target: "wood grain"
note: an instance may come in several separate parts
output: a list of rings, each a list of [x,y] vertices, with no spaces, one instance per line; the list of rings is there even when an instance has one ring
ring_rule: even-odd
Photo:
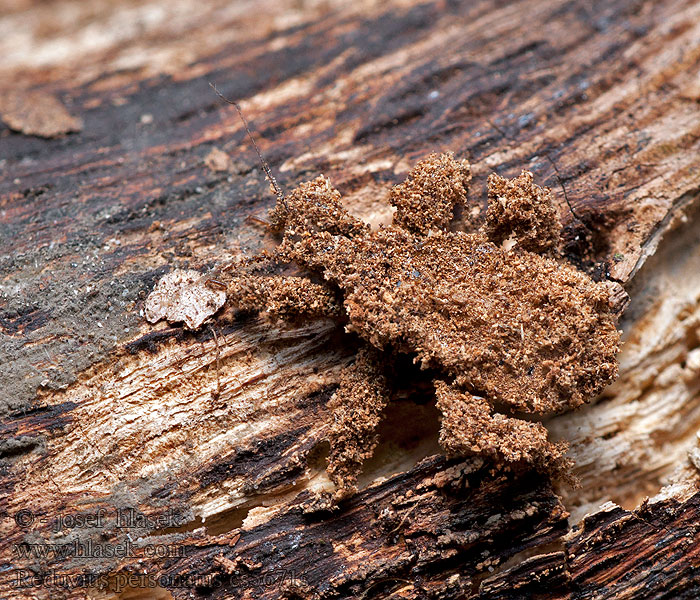
[[[700,3],[678,0],[585,2],[533,0],[514,2],[217,2],[24,2],[8,6],[0,18],[0,88],[17,93],[52,95],[84,124],[81,132],[46,140],[0,128],[0,534],[0,596],[26,598],[524,598],[695,598],[700,591],[697,567],[697,471],[692,460],[700,418],[698,387],[697,199],[700,161],[700,106],[694,90],[700,77]],[[567,258],[596,277],[623,282],[634,298],[623,323],[626,338],[620,382],[584,411],[558,417],[549,424],[554,435],[571,440],[583,488],[559,489],[535,473],[506,473],[478,461],[447,462],[437,448],[438,415],[419,373],[407,368],[406,387],[388,410],[377,454],[366,467],[360,493],[333,511],[322,492],[333,489],[324,472],[327,405],[340,371],[353,357],[356,342],[328,321],[288,324],[241,318],[230,308],[217,318],[221,394],[217,397],[217,341],[208,327],[195,333],[145,323],[140,311],[157,278],[172,268],[194,268],[214,275],[233,258],[275,243],[249,216],[264,218],[274,200],[234,109],[221,103],[208,87],[210,80],[241,105],[284,190],[324,172],[341,191],[351,211],[375,225],[390,219],[387,192],[419,158],[432,151],[452,150],[473,162],[472,210],[461,216],[465,224],[483,219],[486,177],[492,172],[514,177],[524,168],[553,189],[564,228]],[[88,543],[102,550],[132,544],[129,557],[56,556],[48,544]],[[152,520],[116,528],[115,511],[133,509]],[[70,527],[70,517],[94,515],[101,508],[106,516],[100,526]],[[40,578],[53,575],[93,577],[94,586],[74,579],[71,589]]]

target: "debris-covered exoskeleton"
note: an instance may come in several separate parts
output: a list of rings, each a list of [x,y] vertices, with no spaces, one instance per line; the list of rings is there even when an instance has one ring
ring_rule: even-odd
[[[469,164],[448,154],[430,155],[413,169],[404,183],[394,187],[389,198],[396,209],[392,225],[374,230],[349,214],[329,180],[322,175],[280,198],[270,216],[271,228],[282,237],[275,258],[295,264],[315,278],[238,273],[229,283],[229,300],[245,310],[261,310],[280,315],[330,316],[344,321],[346,330],[357,334],[365,345],[345,373],[331,402],[334,416],[329,435],[331,447],[328,470],[341,495],[352,491],[364,460],[371,455],[376,444],[376,430],[389,394],[382,353],[406,353],[434,374],[437,405],[442,414],[440,443],[449,455],[477,454],[507,463],[525,463],[556,472],[564,467],[564,445],[549,442],[543,424],[519,418],[515,414],[543,415],[575,407],[591,399],[616,377],[619,334],[608,288],[557,257],[560,227],[550,191],[536,186],[529,171],[510,181],[493,174],[489,179],[489,205],[484,227],[476,233],[449,230],[455,206],[467,203],[467,189],[471,177]]]

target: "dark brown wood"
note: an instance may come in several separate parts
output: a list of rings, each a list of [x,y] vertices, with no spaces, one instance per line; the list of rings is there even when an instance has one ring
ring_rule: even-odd
[[[563,491],[536,473],[507,473],[475,460],[447,461],[437,447],[438,414],[416,371],[407,370],[407,387],[389,407],[376,457],[366,467],[359,494],[335,507],[327,498],[331,487],[324,473],[329,397],[356,348],[329,320],[283,325],[223,312],[213,326],[196,332],[146,323],[139,311],[156,280],[173,267],[198,269],[217,281],[229,260],[272,244],[260,223],[275,200],[235,111],[215,97],[209,82],[240,103],[280,184],[285,190],[322,172],[331,178],[354,213],[375,224],[388,220],[387,191],[427,152],[452,150],[473,162],[472,210],[462,221],[482,221],[486,178],[493,171],[513,177],[526,168],[555,192],[569,260],[598,278],[616,280],[635,292],[626,325],[632,338],[645,332],[646,305],[633,301],[654,296],[653,274],[672,272],[679,253],[654,261],[661,238],[693,213],[700,172],[700,108],[696,91],[700,68],[700,3],[682,0],[573,2],[568,0],[309,3],[150,2],[108,6],[26,3],[0,15],[1,90],[54,97],[83,124],[82,131],[47,140],[0,128],[0,598],[118,598],[115,586],[140,598],[522,598],[696,598],[699,594],[697,473],[684,457],[700,421],[691,369],[697,337],[687,313],[674,313],[683,346],[674,356],[680,375],[645,384],[645,374],[668,368],[668,351],[652,355],[639,371],[624,371],[615,398],[639,384],[647,395],[676,380],[688,381],[678,425],[659,396],[658,446],[645,455],[648,440],[626,436],[626,427],[647,415],[630,400],[623,415],[600,410],[584,423],[580,414],[565,415],[554,428],[587,438],[575,447],[583,488]],[[678,470],[677,483],[647,505],[638,504],[667,482],[649,455],[673,455],[663,473]],[[118,528],[113,518],[132,509],[149,518]],[[74,543],[92,556],[55,555]],[[124,558],[95,555],[120,546],[130,550]],[[74,519],[101,514],[105,520],[79,527]],[[626,506],[596,508],[605,497]],[[698,241],[684,229],[690,256]],[[595,513],[579,521],[589,504]]]

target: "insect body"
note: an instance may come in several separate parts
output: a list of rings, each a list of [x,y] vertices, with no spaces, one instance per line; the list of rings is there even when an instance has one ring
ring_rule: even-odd
[[[396,353],[408,354],[433,374],[438,407],[443,414],[440,441],[449,455],[475,454],[510,463],[525,463],[556,471],[564,466],[564,446],[549,442],[543,424],[515,417],[516,412],[540,415],[573,408],[591,399],[616,377],[619,337],[607,287],[557,257],[560,229],[550,191],[536,186],[527,171],[510,181],[493,174],[489,179],[489,205],[485,226],[471,233],[449,231],[455,205],[466,204],[470,170],[468,163],[444,154],[430,156],[413,168],[406,181],[392,189],[391,201],[397,209],[391,226],[374,231],[344,210],[339,194],[323,176],[301,185],[285,198],[280,195],[270,218],[270,227],[282,236],[275,259],[295,263],[306,273],[322,275],[322,284],[305,277],[239,274],[229,284],[229,298],[242,309],[261,310],[280,315],[320,315],[338,318],[365,343],[353,365],[347,369],[331,402],[335,417],[330,428],[329,472],[341,495],[352,492],[363,461],[371,455],[376,444],[376,428],[392,391],[385,367]]]

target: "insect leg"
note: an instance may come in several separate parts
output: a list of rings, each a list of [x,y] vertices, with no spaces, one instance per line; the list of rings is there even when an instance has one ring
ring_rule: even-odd
[[[536,466],[542,470],[565,473],[569,462],[562,457],[566,449],[565,445],[552,443],[548,440],[546,428],[540,423],[535,423],[492,412],[492,408],[486,400],[472,395],[442,381],[436,381],[437,406],[443,415],[439,441],[449,456],[461,456],[475,454],[488,458],[511,463],[520,462]]]
[[[259,276],[249,275],[235,278],[228,284],[228,298],[239,310],[254,312],[263,312],[282,317],[290,317],[299,315],[333,317],[342,315],[342,309],[333,290],[327,286],[315,283],[305,278],[273,275],[269,276]]]
[[[338,488],[336,497],[341,498],[352,494],[356,489],[356,482],[364,461],[371,456],[378,442],[376,430],[382,416],[382,412],[388,400],[387,382],[380,368],[381,360],[373,348],[366,346],[358,352],[356,362],[343,373],[338,390],[331,400],[330,406],[333,410],[333,419],[329,434],[331,448],[328,460],[328,475]]]

